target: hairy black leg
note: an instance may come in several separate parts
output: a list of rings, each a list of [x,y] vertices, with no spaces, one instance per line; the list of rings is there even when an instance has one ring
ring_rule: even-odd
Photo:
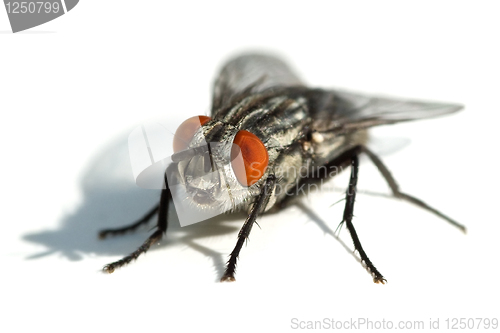
[[[346,192],[346,201],[342,223],[345,223],[353,241],[354,247],[359,254],[362,261],[366,266],[366,268],[371,274],[375,283],[380,283],[384,284],[386,280],[376,268],[368,257],[362,246],[352,222],[355,201],[359,167],[359,149],[353,149],[351,157],[351,172],[349,185]]]
[[[457,222],[431,207],[421,200],[405,193],[401,192],[395,180],[387,168],[378,157],[365,146],[357,146],[343,154],[332,163],[335,165],[343,165],[348,160],[347,156],[351,153],[351,176],[349,186],[346,193],[346,203],[343,222],[345,222],[353,240],[354,245],[366,267],[372,275],[375,283],[385,283],[386,281],[367,256],[362,247],[352,223],[352,213],[353,213],[359,165],[358,155],[362,152],[366,154],[379,170],[391,189],[395,197],[403,199],[431,212],[444,219],[454,226],[465,232],[467,228]]]
[[[162,236],[166,232],[168,224],[167,217],[168,213],[169,203],[171,199],[171,193],[166,183],[166,189],[163,189],[161,195],[160,203],[158,207],[158,215],[157,230],[135,251],[129,255],[115,262],[108,264],[103,267],[103,271],[109,273],[113,273],[115,269],[125,265],[138,258],[142,254],[148,251],[151,245],[161,240]]]
[[[158,204],[143,216],[142,218],[131,224],[123,227],[118,228],[106,229],[99,231],[99,239],[104,239],[109,236],[123,235],[128,232],[132,232],[142,225],[147,223],[158,211],[160,205]]]
[[[237,243],[230,255],[230,259],[228,260],[225,272],[220,281],[223,282],[235,281],[234,275],[236,270],[237,258],[244,243],[248,238],[253,225],[256,220],[259,213],[264,210],[269,200],[269,198],[273,191],[276,179],[274,175],[269,175],[262,187],[261,192],[254,203],[251,210],[238,235]]]
[[[302,179],[300,184],[315,183],[327,177],[329,172],[333,170],[339,171],[348,166],[353,164],[352,156],[357,156],[362,153],[366,154],[379,170],[391,189],[394,197],[408,201],[444,219],[454,226],[465,232],[467,228],[435,209],[431,207],[421,200],[400,191],[399,187],[390,172],[380,159],[372,152],[364,146],[358,145],[346,151],[325,165],[327,171],[324,174],[318,175],[314,178],[308,178]],[[384,282],[386,281],[380,273],[375,268],[362,248],[356,232],[351,222],[346,224],[351,234],[356,249],[369,269],[372,274],[375,272],[374,277],[375,282],[377,282],[377,274],[379,275],[378,282]],[[351,182],[346,195],[346,208],[344,212],[344,220],[352,219],[352,214],[355,197],[355,191],[351,190],[356,188],[356,184]],[[351,178],[353,177],[352,172],[355,171],[357,183],[357,170],[351,170]],[[294,197],[289,196],[287,201]]]
[[[398,185],[393,177],[390,172],[380,159],[372,152],[367,148],[363,146],[362,150],[370,159],[375,165],[381,173],[384,178],[387,182],[392,191],[394,196],[410,202],[442,218],[465,233],[466,231],[466,227],[438,211],[419,199],[407,194],[400,191]]]

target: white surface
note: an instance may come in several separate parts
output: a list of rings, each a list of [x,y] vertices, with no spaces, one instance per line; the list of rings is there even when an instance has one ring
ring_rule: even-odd
[[[54,331],[177,332],[200,330],[226,332],[278,332],[291,330],[291,319],[308,320],[367,318],[373,321],[423,321],[427,329],[430,319],[440,318],[440,328],[445,328],[446,318],[499,318],[498,255],[499,245],[497,136],[500,110],[498,94],[500,72],[498,62],[499,5],[495,2],[460,3],[454,2],[412,2],[295,3],[231,2],[178,3],[117,1],[81,1],[69,14],[24,33],[10,34],[6,13],[0,9],[0,86],[2,174],[0,218],[4,229],[0,232],[2,332]],[[211,83],[222,61],[241,50],[270,50],[284,56],[310,85],[462,103],[467,107],[459,114],[438,119],[378,128],[375,135],[412,141],[406,148],[382,157],[404,190],[411,193],[467,225],[467,236],[433,215],[397,200],[369,195],[358,195],[354,222],[368,255],[390,283],[376,286],[360,264],[334,238],[322,231],[321,222],[334,231],[341,219],[343,204],[329,205],[343,197],[341,192],[312,196],[301,201],[317,218],[298,206],[259,219],[260,228],[254,227],[248,246],[242,249],[235,284],[217,283],[244,217],[236,214],[217,224],[202,223],[184,228],[174,226],[165,241],[132,264],[107,276],[98,269],[135,249],[150,233],[146,230],[120,238],[97,241],[97,229],[131,223],[157,201],[158,192],[138,189],[132,183],[125,143],[129,131],[144,121],[160,117],[179,123],[186,117],[209,112]],[[359,189],[387,193],[387,188],[374,168],[365,161],[360,172]],[[342,189],[347,184],[345,175],[334,183]],[[341,237],[352,246],[345,229]]]

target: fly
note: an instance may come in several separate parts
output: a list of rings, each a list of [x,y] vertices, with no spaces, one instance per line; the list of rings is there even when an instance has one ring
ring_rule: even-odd
[[[359,154],[365,154],[378,169],[388,184],[394,196],[412,203],[439,216],[465,233],[465,227],[415,197],[401,192],[395,180],[380,158],[366,147],[367,129],[374,126],[428,118],[455,112],[462,109],[462,105],[414,101],[369,96],[337,90],[314,89],[306,87],[283,61],[268,55],[249,54],[240,56],[228,62],[222,69],[214,84],[211,116],[193,116],[181,124],[174,136],[172,162],[166,170],[159,204],[138,221],[122,228],[101,230],[100,238],[132,231],[149,221],[154,215],[158,215],[156,230],[136,251],[117,261],[104,266],[103,271],[110,273],[137,258],[163,237],[167,230],[167,215],[173,201],[177,205],[177,199],[191,211],[212,214],[242,210],[249,213],[238,235],[236,246],[230,255],[221,281],[234,281],[238,256],[259,215],[274,207],[281,207],[298,193],[289,190],[327,175],[320,175],[314,170],[350,167],[350,179],[345,197],[345,207],[341,224],[347,228],[362,262],[376,283],[386,283],[385,279],[369,258],[362,246],[352,222],[359,168]]]

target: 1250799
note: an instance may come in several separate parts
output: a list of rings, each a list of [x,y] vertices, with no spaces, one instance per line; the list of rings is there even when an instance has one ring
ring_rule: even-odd
[[[32,1],[34,2],[8,2],[5,4],[8,14],[24,14],[28,13],[32,14],[37,13],[57,13],[61,10],[59,2],[48,2],[36,1],[38,2]]]

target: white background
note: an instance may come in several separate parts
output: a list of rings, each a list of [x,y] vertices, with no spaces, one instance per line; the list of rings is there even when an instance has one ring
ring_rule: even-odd
[[[1,208],[0,257],[1,322],[2,331],[57,331],[176,332],[201,330],[225,332],[291,331],[291,319],[308,320],[366,318],[373,321],[423,321],[427,329],[430,319],[440,319],[440,329],[446,328],[446,318],[499,318],[498,256],[499,252],[498,181],[499,60],[500,6],[495,2],[311,2],[199,2],[168,4],[164,1],[82,1],[69,13],[49,23],[19,34],[11,34],[6,12],[0,9]],[[134,263],[109,275],[100,273],[101,266],[133,251],[151,233],[147,231],[99,242],[96,237],[98,229],[130,223],[158,201],[158,192],[134,187],[125,140],[132,129],[148,119],[171,119],[173,128],[185,118],[209,112],[211,85],[218,69],[228,57],[247,50],[271,51],[284,57],[311,86],[339,87],[356,91],[460,103],[467,106],[462,112],[443,118],[377,128],[372,132],[383,141],[404,143],[405,148],[389,149],[381,156],[405,191],[417,196],[469,227],[466,236],[439,218],[409,204],[389,198],[365,194],[358,196],[354,222],[368,255],[390,282],[377,286],[358,262],[328,232],[325,225],[334,231],[341,219],[344,204],[330,205],[343,197],[341,191],[315,194],[302,200],[302,205],[260,218],[240,256],[236,283],[218,283],[227,256],[233,248],[244,215],[227,216],[217,221],[182,228],[174,224],[167,238]],[[375,169],[365,160],[360,170],[359,189],[388,194],[387,187]],[[333,182],[340,189],[345,188],[346,176]],[[340,236],[351,246],[346,229]]]

